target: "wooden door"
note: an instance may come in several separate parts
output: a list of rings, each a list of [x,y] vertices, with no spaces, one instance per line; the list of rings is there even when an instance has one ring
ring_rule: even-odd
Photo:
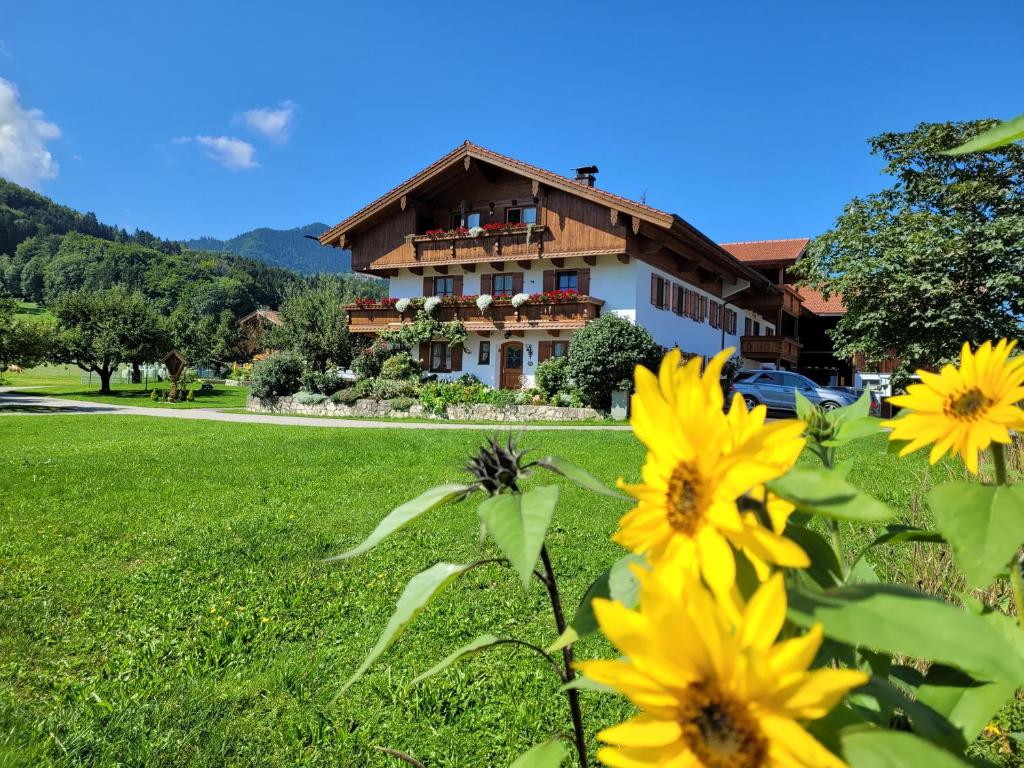
[[[501,364],[500,389],[520,389],[521,378],[523,373],[523,346],[521,342],[510,342],[503,343],[501,350]]]

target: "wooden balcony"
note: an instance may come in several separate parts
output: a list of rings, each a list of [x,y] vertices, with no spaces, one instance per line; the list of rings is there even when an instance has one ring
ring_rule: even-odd
[[[543,242],[547,227],[536,225],[530,231],[523,229],[485,231],[475,237],[465,234],[427,235],[414,235],[409,238],[413,246],[415,263],[428,266],[446,263],[466,263],[492,261],[529,260],[540,258],[543,251]]]
[[[527,303],[517,310],[508,300],[496,300],[484,314],[474,305],[440,305],[433,314],[439,322],[461,321],[470,332],[486,332],[498,330],[518,331],[534,329],[549,330],[572,329],[579,328],[599,316],[603,300],[581,295],[577,301],[550,303]],[[397,329],[404,323],[411,323],[417,312],[410,307],[401,317],[394,307],[345,305],[343,309],[348,313],[350,332],[373,333],[388,329]]]
[[[759,293],[737,297],[735,303],[745,309],[751,310],[769,319],[775,319],[780,311],[794,317],[799,317],[803,299],[797,290],[787,284],[774,286],[780,290],[767,293]]]
[[[740,350],[742,357],[759,361],[776,362],[786,361],[795,365],[798,361],[799,352],[802,346],[798,341],[789,337],[779,336],[743,336],[741,339]]]

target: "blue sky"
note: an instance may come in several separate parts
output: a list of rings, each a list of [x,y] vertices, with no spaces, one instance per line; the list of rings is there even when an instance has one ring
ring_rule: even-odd
[[[229,236],[257,226],[292,227],[319,219],[331,225],[467,139],[562,174],[583,163],[600,165],[599,186],[679,214],[719,241],[812,235],[827,229],[850,197],[882,187],[878,161],[868,156],[866,138],[885,130],[907,130],[920,121],[1014,116],[1024,110],[1019,83],[1019,47],[1024,31],[1024,3],[883,2],[437,3],[103,2],[0,2],[0,121],[11,129],[0,148],[0,172],[108,222],[169,237]]]

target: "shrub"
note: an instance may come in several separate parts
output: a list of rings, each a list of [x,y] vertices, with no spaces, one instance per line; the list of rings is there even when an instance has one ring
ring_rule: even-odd
[[[416,397],[417,393],[417,387],[416,383],[407,379],[393,379],[380,378],[372,380],[368,395],[378,400],[387,400],[398,397]]]
[[[301,379],[303,371],[303,363],[297,355],[291,352],[279,352],[258,363],[254,366],[250,381],[250,391],[253,396],[264,399],[286,396],[298,391],[301,387]]]
[[[302,391],[320,393],[324,395],[330,395],[342,388],[346,383],[338,376],[336,371],[319,372],[312,369],[307,368],[303,371],[300,382]]]
[[[393,355],[394,351],[391,344],[383,339],[377,338],[368,346],[361,350],[353,363],[353,368],[360,378],[372,378],[380,375],[381,368],[384,362]]]
[[[195,398],[194,390],[189,389],[187,392],[185,399],[188,402],[192,402],[196,399]]]
[[[327,400],[327,396],[321,393],[306,391],[299,391],[294,394],[293,397],[296,401],[303,405],[310,406],[317,405]]]
[[[619,389],[631,391],[635,366],[639,364],[655,370],[660,356],[658,347],[646,329],[614,314],[607,314],[601,316],[575,333],[569,351],[567,372],[584,402],[596,408],[606,410],[610,407],[612,391]]]
[[[151,401],[157,401],[159,397],[159,392],[157,389],[153,389],[152,391],[151,389],[150,397]]]
[[[388,401],[388,404],[391,409],[398,411],[406,411],[410,409],[412,405],[416,403],[415,399],[411,397],[396,397]]]
[[[465,373],[454,380],[456,381],[464,386],[475,385],[482,385],[483,383],[479,377],[471,373]]]
[[[552,403],[561,407],[568,407],[579,408],[584,406],[583,402],[579,396],[574,390],[558,392],[552,399]]]
[[[554,397],[557,393],[567,389],[568,385],[568,359],[564,357],[553,357],[545,360],[538,365],[536,373],[536,379],[537,387],[545,394],[548,399]]]
[[[420,368],[418,363],[408,352],[401,352],[386,359],[381,366],[379,376],[383,379],[409,379],[414,378],[418,380],[420,372]]]
[[[419,402],[427,411],[444,416],[448,405],[463,405],[486,404],[501,406],[516,404],[518,398],[525,397],[527,403],[532,395],[511,390],[494,389],[479,383],[466,383],[458,381],[439,381],[426,384],[420,389]]]
[[[361,395],[356,387],[350,387],[336,391],[329,397],[330,401],[337,404],[350,405],[356,402]]]

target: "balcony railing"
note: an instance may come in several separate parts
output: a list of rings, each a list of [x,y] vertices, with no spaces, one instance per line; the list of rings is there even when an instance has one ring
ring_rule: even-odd
[[[419,263],[429,264],[447,262],[495,261],[539,258],[543,251],[543,237],[547,229],[537,224],[530,229],[524,228],[485,231],[475,236],[466,233],[429,235],[413,235],[409,238],[414,248],[414,258]]]
[[[746,309],[753,310],[768,318],[774,318],[779,309],[794,317],[799,317],[803,300],[798,291],[788,284],[774,286],[781,292],[765,293],[747,295],[737,298],[736,303]]]
[[[433,316],[441,322],[460,321],[471,331],[549,329],[547,330],[579,328],[599,316],[603,300],[582,295],[577,300],[547,303],[527,303],[517,309],[507,300],[495,300],[485,313],[473,304],[469,305],[443,304],[435,309]],[[411,323],[415,318],[417,310],[410,308],[401,316],[393,306],[380,305],[374,306],[352,304],[342,307],[348,314],[350,331],[370,333],[388,329],[397,329],[404,323]]]
[[[798,341],[790,337],[778,336],[742,336],[741,341],[741,356],[755,360],[772,361],[783,360],[795,364],[798,360],[799,353],[802,346]]]

